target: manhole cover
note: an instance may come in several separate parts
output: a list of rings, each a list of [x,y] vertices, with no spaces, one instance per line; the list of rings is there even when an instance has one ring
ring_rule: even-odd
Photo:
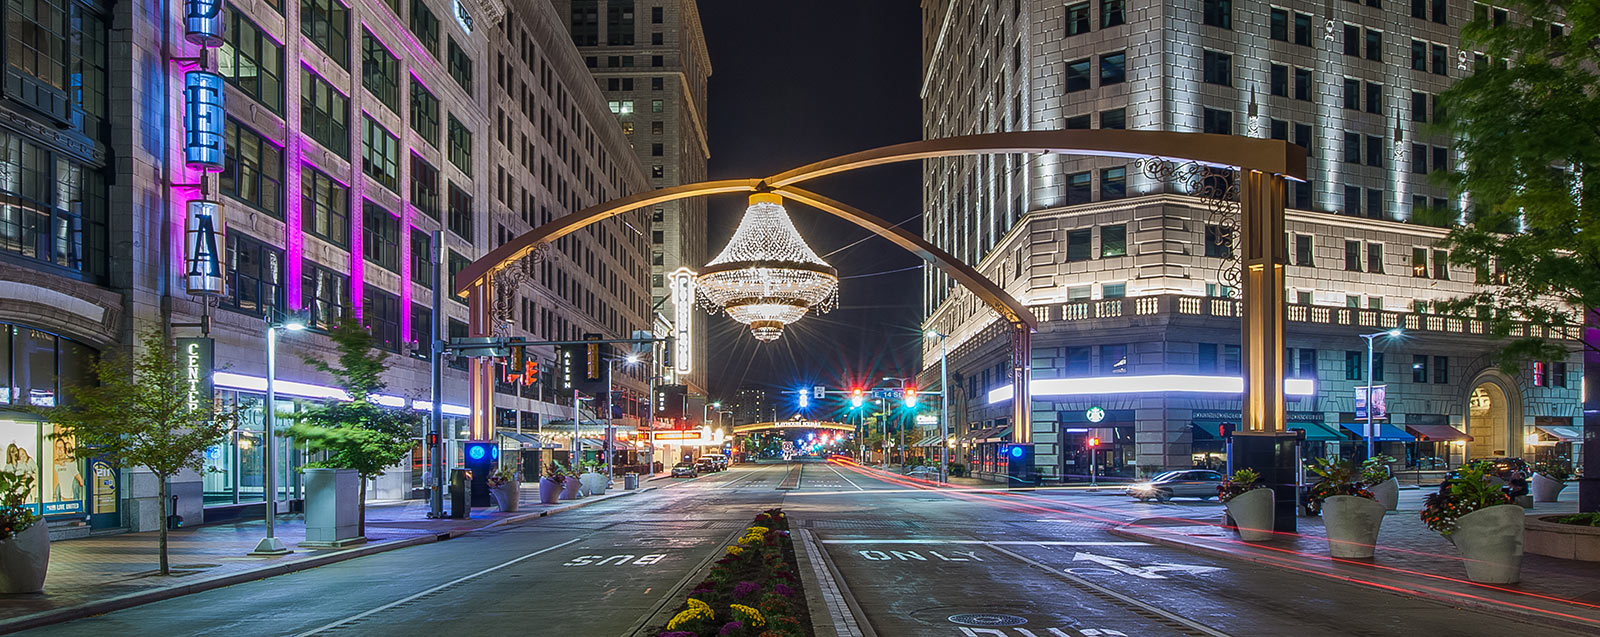
[[[969,613],[949,616],[948,620],[953,623],[970,626],[1015,626],[1027,623],[1026,619],[1019,616],[1002,614],[980,613]]]

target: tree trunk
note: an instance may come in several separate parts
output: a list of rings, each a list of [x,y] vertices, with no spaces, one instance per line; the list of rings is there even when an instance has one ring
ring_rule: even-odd
[[[167,521],[172,512],[168,510],[169,505],[168,494],[167,476],[158,474],[158,490],[161,515],[158,521],[159,529],[159,571],[162,576],[170,575],[170,568],[168,550],[168,526]]]
[[[365,522],[365,498],[367,479],[362,476],[360,483],[358,505],[358,537],[365,537],[365,532],[364,528]]]

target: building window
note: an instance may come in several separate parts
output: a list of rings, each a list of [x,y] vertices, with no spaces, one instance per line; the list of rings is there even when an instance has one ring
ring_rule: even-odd
[[[226,294],[219,302],[222,307],[257,316],[277,318],[284,305],[283,290],[283,251],[238,232],[228,232],[226,236],[227,281]]]
[[[1086,228],[1068,231],[1067,235],[1066,258],[1067,262],[1088,261],[1091,257],[1091,246],[1092,236],[1091,229]]]
[[[1126,197],[1126,167],[1115,167],[1100,170],[1101,186],[1100,191],[1102,200],[1114,200]]]
[[[1100,80],[1101,86],[1112,85],[1122,83],[1125,79],[1125,52],[1118,52],[1100,56]]]
[[[1354,241],[1346,240],[1345,245],[1344,266],[1346,271],[1361,272],[1362,255],[1361,244],[1359,241]]]
[[[607,7],[607,45],[612,46],[630,46],[634,44],[635,18],[635,4],[633,0],[609,0]]]
[[[1081,2],[1066,7],[1066,21],[1067,35],[1071,36],[1090,33],[1090,2]]]
[[[1066,92],[1071,93],[1091,89],[1090,69],[1090,59],[1086,58],[1067,63],[1066,72]]]
[[[1289,40],[1289,16],[1287,11],[1283,9],[1272,8],[1270,15],[1270,36],[1272,39],[1286,42]]]
[[[1317,350],[1301,348],[1297,352],[1296,376],[1300,378],[1317,378],[1317,373],[1316,367],[1317,359]]]
[[[1383,259],[1383,244],[1379,243],[1367,243],[1367,269],[1368,273],[1377,274],[1384,274]]]
[[[1127,345],[1100,345],[1100,375],[1116,375],[1128,373]]]
[[[1294,100],[1310,101],[1312,98],[1312,71],[1308,69],[1295,68],[1295,89]]]
[[[448,38],[447,65],[449,74],[458,85],[470,95],[473,91],[473,78],[474,72],[472,60],[459,46],[452,37]]]
[[[1437,280],[1449,280],[1449,253],[1444,250],[1436,249],[1432,251],[1433,261],[1433,278]]]
[[[438,50],[440,31],[440,22],[423,0],[411,0],[409,14],[410,30],[433,57],[438,58]]]
[[[1203,0],[1203,21],[1205,25],[1228,29],[1232,29],[1231,10],[1231,0]]]
[[[431,356],[431,343],[435,338],[434,333],[433,317],[431,309],[418,303],[413,303],[411,314],[411,330],[410,339],[416,346],[409,353],[411,357],[422,360],[429,360]]]
[[[65,3],[51,0],[37,0],[33,2],[18,1],[8,2],[6,26],[6,64],[58,91],[64,92],[68,89],[67,56],[68,19]]]
[[[348,99],[323,79],[302,65],[302,131],[329,150],[342,157],[349,154],[349,137],[348,122],[349,114]]]
[[[389,211],[368,200],[363,200],[363,254],[367,261],[392,272],[400,273],[400,234],[399,219]]]
[[[1102,226],[1100,230],[1101,238],[1101,247],[1100,254],[1101,258],[1106,258],[1127,256],[1126,225],[1116,225]]]
[[[1270,94],[1274,96],[1288,97],[1288,67],[1274,64],[1270,66]]]
[[[433,255],[432,242],[429,233],[413,228],[410,232],[410,274],[412,282],[428,289],[433,289],[433,282],[434,276],[432,259]]]
[[[1091,202],[1092,188],[1091,172],[1081,172],[1068,175],[1067,180],[1067,201],[1068,205],[1087,203]]]
[[[1412,271],[1414,277],[1425,278],[1429,276],[1428,263],[1428,254],[1426,248],[1413,248],[1411,262]]]
[[[1233,255],[1233,233],[1231,228],[1217,225],[1206,225],[1205,230],[1205,239],[1204,256],[1209,257],[1231,259]]]
[[[1425,355],[1414,355],[1412,366],[1412,382],[1417,383],[1427,383],[1429,375],[1429,357]]]
[[[301,32],[342,67],[349,68],[349,19],[348,10],[337,0],[301,0]]]
[[[651,113],[664,113],[664,100],[660,99],[653,99],[651,102]]]
[[[412,154],[411,159],[410,173],[411,191],[410,201],[417,210],[435,220],[439,219],[440,200],[439,171],[419,156]]]
[[[399,140],[370,117],[364,117],[362,171],[376,182],[391,190],[398,193],[399,173]]]
[[[1104,129],[1121,130],[1126,128],[1126,120],[1125,109],[1119,108],[1100,112],[1100,128]]]
[[[282,55],[281,46],[267,35],[241,12],[230,8],[228,18],[227,38],[219,50],[218,66],[220,74],[238,89],[275,113],[282,113]]]
[[[1438,75],[1447,75],[1447,49],[1444,45],[1431,45],[1431,73]]]
[[[1359,28],[1353,25],[1345,24],[1343,28],[1343,54],[1353,56],[1359,56],[1361,43]]]
[[[1294,43],[1298,45],[1311,46],[1312,17],[1308,14],[1296,13],[1294,21]]]
[[[1448,384],[1449,373],[1448,370],[1448,357],[1444,356],[1435,356],[1432,358],[1433,364],[1433,382],[1437,384]],[[1560,366],[1562,379],[1554,386],[1564,386],[1565,366],[1564,362],[1556,364]]]
[[[1207,108],[1203,110],[1203,132],[1212,134],[1231,135],[1232,115],[1230,111],[1226,111]]]
[[[1369,29],[1365,31],[1365,56],[1368,60],[1381,61],[1382,57],[1382,32]]]
[[[1090,115],[1083,115],[1070,117],[1066,119],[1064,128],[1068,130],[1087,130],[1091,128],[1090,123]]]
[[[276,218],[282,218],[282,184],[283,162],[281,148],[230,118],[225,123],[225,165],[219,177],[220,192],[266,213]]]
[[[399,298],[369,284],[364,288],[364,296],[362,321],[372,336],[376,346],[387,351],[399,353],[401,345],[401,315]]]
[[[1345,365],[1345,380],[1359,381],[1363,379],[1364,375],[1363,370],[1365,366],[1364,352],[1360,351],[1347,351]]]
[[[108,242],[107,225],[109,205],[104,177],[101,173],[61,157],[14,134],[0,130],[0,202],[0,251],[101,277],[106,273]]]
[[[1411,121],[1416,122],[1428,122],[1428,94],[1420,92],[1413,92],[1411,96]]]
[[[448,115],[448,133],[449,161],[469,177],[473,176],[472,163],[472,150],[473,146],[472,133],[452,115]]]
[[[1125,298],[1126,294],[1126,283],[1106,283],[1102,285],[1102,298],[1107,299],[1116,299]]]
[[[658,179],[664,178],[664,166],[660,164],[656,164],[651,166],[651,177]]]
[[[1342,161],[1346,163],[1361,163],[1361,157],[1360,149],[1361,137],[1359,133],[1346,131],[1344,135],[1343,140],[1343,144]]]
[[[302,173],[302,225],[305,232],[324,239],[337,246],[343,247],[348,244],[349,220],[349,196],[347,188],[320,171],[307,167]]]
[[[1360,81],[1349,78],[1345,78],[1343,84],[1343,108],[1351,110],[1359,110],[1361,107],[1360,94]]]
[[[330,331],[336,328],[340,319],[345,315],[345,308],[349,303],[349,279],[328,269],[304,260],[302,268],[302,300],[308,314],[308,326],[314,329]]]
[[[1314,251],[1313,236],[1309,235],[1295,235],[1295,265],[1306,267],[1314,267]]]
[[[1231,55],[1207,50],[1203,52],[1203,81],[1207,83],[1230,86],[1232,77],[1231,70]]]
[[[1064,377],[1086,377],[1092,375],[1092,364],[1091,360],[1093,349],[1087,346],[1066,348]],[[998,372],[996,377],[1003,378]]]
[[[362,84],[369,92],[393,112],[398,114],[400,87],[400,68],[398,58],[392,55],[374,35],[363,29]]]
[[[651,143],[651,155],[656,157],[660,157],[664,155],[664,144],[660,143]]]
[[[437,148],[440,128],[439,107],[439,101],[413,76],[410,86],[410,124],[412,128],[424,141]]]
[[[1427,43],[1417,40],[1411,40],[1411,68],[1414,70],[1423,71],[1427,71]]]
[[[1125,4],[1124,0],[1101,0],[1101,28],[1107,28],[1124,24],[1125,22]],[[1014,4],[1018,0],[1013,0]]]
[[[1370,218],[1381,219],[1386,217],[1386,206],[1385,191],[1381,189],[1367,189],[1367,216]]]
[[[1368,135],[1366,138],[1366,148],[1365,165],[1375,167],[1384,167],[1384,153],[1385,145],[1383,137]]]
[[[474,240],[473,225],[472,197],[457,187],[453,182],[449,184],[448,195],[448,215],[447,224],[449,231],[470,242]]]

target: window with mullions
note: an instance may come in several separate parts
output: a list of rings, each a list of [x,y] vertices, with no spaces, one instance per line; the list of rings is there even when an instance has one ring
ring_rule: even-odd
[[[398,114],[400,90],[400,67],[398,58],[392,55],[374,35],[363,29],[362,78],[363,85],[378,101],[386,106],[394,113]]]
[[[363,172],[388,189],[398,193],[399,167],[399,140],[370,117],[364,117],[363,146]]]
[[[410,351],[410,356],[422,360],[429,360],[431,356],[431,343],[436,338],[433,334],[433,321],[431,309],[426,306],[413,302],[411,313],[411,329],[410,340],[419,345]]]
[[[1232,29],[1231,14],[1231,0],[1203,0],[1203,24],[1226,29]]]
[[[70,33],[73,69],[71,79],[71,96],[73,104],[83,111],[86,119],[82,129],[93,137],[98,137],[99,123],[108,116],[107,83],[107,42],[109,35],[106,18],[81,4],[73,4],[72,9],[72,22]]]
[[[348,10],[337,0],[301,0],[301,32],[342,67],[349,68],[349,34],[350,22]]]
[[[218,71],[229,83],[275,113],[281,113],[283,104],[282,77],[282,47],[237,9],[229,8],[228,13],[226,39],[219,50]]]
[[[282,218],[282,177],[284,165],[281,149],[267,139],[229,118],[225,124],[225,167],[219,176],[220,192],[276,218]]]
[[[58,157],[16,135],[0,131],[0,173],[8,177],[0,183],[0,251],[57,265],[99,277],[105,275],[107,247],[107,204],[104,180],[100,173]],[[52,165],[55,183],[52,187]]]
[[[285,306],[283,294],[284,256],[282,251],[240,232],[228,232],[226,236],[226,294],[220,300],[221,307],[257,316],[276,318]]]
[[[635,4],[633,0],[610,0],[607,4],[607,44],[611,46],[632,46],[635,41]]]
[[[369,284],[364,286],[362,322],[371,334],[377,347],[392,352],[399,352],[402,340],[400,327],[401,319],[400,298]]]
[[[1231,55],[1207,50],[1203,52],[1203,81],[1207,83],[1231,86],[1232,73],[1231,64]]]
[[[302,264],[302,304],[308,314],[308,327],[315,329],[329,331],[335,329],[345,313],[345,308],[350,304],[349,291],[349,279],[345,276],[307,260]]]
[[[411,279],[413,283],[427,289],[433,289],[432,241],[429,233],[414,228],[410,230],[411,239],[410,246]]]
[[[302,223],[304,231],[341,247],[347,246],[349,233],[349,189],[320,171],[306,167],[302,177]]]
[[[472,164],[472,133],[452,115],[448,115],[448,133],[449,161],[469,177],[473,175]]]
[[[340,93],[321,77],[302,66],[302,129],[308,136],[339,156],[347,156],[349,152],[349,132],[348,128],[349,114],[348,98]]]
[[[1068,36],[1084,34],[1090,32],[1090,2],[1080,2],[1066,7],[1066,24]]]
[[[439,55],[440,22],[423,0],[410,0],[409,17],[410,30],[429,53],[437,59]]]
[[[440,107],[439,100],[428,91],[414,76],[410,85],[410,104],[411,126],[424,141],[437,148],[439,144],[440,119],[439,114]]]
[[[400,243],[401,237],[399,220],[394,214],[369,200],[364,200],[362,204],[363,220],[362,236],[363,240],[363,256],[367,261],[392,272],[400,273]]]
[[[472,260],[449,249],[447,264],[447,281],[453,281],[456,275],[467,266],[471,264]],[[466,306],[468,301],[464,296],[452,293],[447,295],[449,299]],[[454,322],[452,320],[451,331],[451,337],[456,338]]]
[[[1120,51],[1115,53],[1100,56],[1100,85],[1104,86],[1118,84],[1125,81],[1125,52]]]
[[[6,5],[6,64],[51,88],[65,92],[68,87],[67,56],[67,16],[66,3],[62,0],[14,0]]]
[[[469,94],[473,93],[473,61],[459,46],[453,38],[448,38],[448,46],[447,65],[449,74],[459,86]]]
[[[450,183],[448,193],[448,211],[447,226],[450,231],[470,242],[474,240],[473,227],[472,197],[453,183]]]
[[[1101,28],[1107,28],[1124,24],[1125,22],[1125,4],[1124,0],[1101,0]]]
[[[414,153],[411,157],[410,176],[412,205],[425,215],[436,220],[439,218],[440,202],[440,178],[438,170]]]

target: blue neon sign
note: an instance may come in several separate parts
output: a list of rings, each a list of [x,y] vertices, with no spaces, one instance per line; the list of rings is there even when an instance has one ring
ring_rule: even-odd
[[[222,0],[185,0],[185,39],[194,44],[205,47],[220,47],[223,43],[224,24],[222,18]]]
[[[192,71],[185,74],[184,100],[185,104],[185,160],[190,167],[208,171],[221,171],[224,164],[224,128],[225,116],[223,78],[218,74],[205,71]]]

